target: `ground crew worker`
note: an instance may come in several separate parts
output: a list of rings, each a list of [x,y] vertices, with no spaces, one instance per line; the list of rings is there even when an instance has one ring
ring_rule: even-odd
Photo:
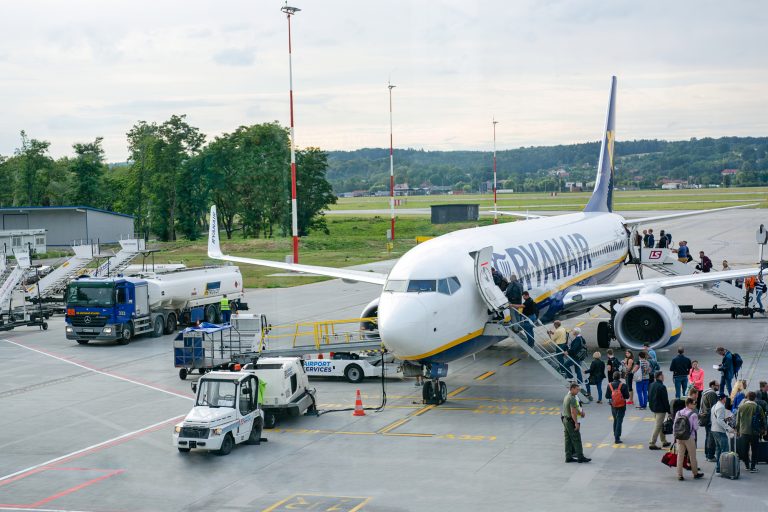
[[[222,323],[229,323],[230,319],[230,302],[225,293],[222,298],[220,302],[220,307],[221,317]]]
[[[570,385],[569,391],[564,398],[561,413],[561,418],[564,428],[565,452],[565,462],[570,463],[574,462],[581,463],[586,463],[592,460],[584,456],[581,438],[579,418],[583,418],[585,414],[579,405],[578,399],[576,397],[580,390],[579,384],[574,383]]]

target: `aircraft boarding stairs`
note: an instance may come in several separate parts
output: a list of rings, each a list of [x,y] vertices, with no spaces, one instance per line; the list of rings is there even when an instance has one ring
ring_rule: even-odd
[[[7,265],[7,255],[4,253],[0,253],[0,283],[4,283],[9,276],[13,269]]]
[[[644,266],[654,270],[665,276],[689,275],[700,272],[695,269],[695,260],[689,263],[678,262],[677,255],[671,249],[653,248],[641,248],[640,253],[640,263]],[[717,282],[700,286],[703,291],[725,302],[730,306],[741,307],[757,307],[754,294],[750,294],[749,303],[745,305],[745,293],[743,289],[725,281]]]
[[[37,283],[31,285],[26,288],[26,292],[31,300],[50,297],[57,295],[61,295],[70,279],[87,266],[99,253],[99,248],[98,244],[82,244],[71,247],[75,254],[52,272],[43,278]]]
[[[8,274],[0,286],[0,307],[3,311],[7,311],[9,302],[13,293],[23,278],[26,272],[30,267],[31,263],[29,253],[25,251],[14,253],[17,263]],[[5,254],[2,259],[5,260]],[[4,269],[3,274],[6,274]]]
[[[146,250],[146,243],[144,239],[138,238],[132,239],[119,240],[121,248],[119,252],[112,256],[104,263],[98,267],[90,274],[94,277],[107,277],[117,275],[128,267],[137,256]]]
[[[528,345],[527,336],[523,326],[531,320],[519,313],[519,321],[494,321],[486,323],[484,335],[494,336],[505,335],[514,341],[546,370],[552,375],[556,382],[562,383],[565,389],[570,383],[577,382],[581,387],[581,392],[586,398],[586,380],[588,376],[585,372],[586,368],[581,364],[572,358],[551,341],[547,333],[548,327],[534,324],[533,335],[533,345]],[[576,365],[581,369],[582,379],[579,380],[573,370]]]

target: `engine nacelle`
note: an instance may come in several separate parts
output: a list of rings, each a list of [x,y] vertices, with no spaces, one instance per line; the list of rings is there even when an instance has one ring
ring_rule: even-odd
[[[367,305],[363,310],[359,318],[375,318],[377,321],[362,321],[360,324],[360,329],[365,333],[370,333],[370,335],[378,337],[378,321],[377,323],[378,312],[379,298],[376,298]]]
[[[682,328],[682,317],[679,307],[664,295],[657,293],[645,293],[628,299],[617,308],[617,313],[614,320],[614,332],[621,345],[634,350],[642,350],[645,343],[654,349],[674,344],[679,339]]]

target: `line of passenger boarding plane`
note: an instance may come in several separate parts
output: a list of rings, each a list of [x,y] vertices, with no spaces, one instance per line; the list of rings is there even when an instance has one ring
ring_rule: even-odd
[[[411,249],[398,260],[388,275],[367,272],[224,255],[220,250],[216,206],[211,207],[208,254],[210,258],[257,265],[382,285],[382,294],[363,309],[362,317],[378,317],[378,327],[382,342],[397,358],[425,366],[429,378],[424,385],[446,394],[446,385],[438,380],[447,374],[447,363],[476,353],[506,338],[496,329],[492,335],[484,334],[486,324],[507,306],[507,300],[493,281],[489,267],[493,266],[505,275],[516,274],[539,306],[541,322],[546,323],[583,314],[604,303],[610,304],[611,320],[598,325],[598,344],[606,348],[613,337],[623,346],[638,350],[645,342],[655,349],[676,343],[681,333],[682,319],[679,307],[664,295],[667,289],[757,275],[759,268],[640,280],[610,285],[628,256],[630,231],[639,224],[745,207],[753,205],[662,215],[629,220],[613,212],[616,77],[612,77],[609,104],[593,194],[582,212],[548,217],[510,212],[499,213],[523,217],[524,221],[464,229],[434,238]]]

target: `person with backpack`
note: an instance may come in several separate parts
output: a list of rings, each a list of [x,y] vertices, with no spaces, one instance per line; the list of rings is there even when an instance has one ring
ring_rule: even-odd
[[[597,389],[598,398],[596,403],[601,405],[603,396],[602,383],[605,378],[605,371],[606,365],[601,359],[601,353],[598,351],[593,354],[593,359],[588,370],[584,371],[590,376],[587,380],[587,392],[588,396],[591,396],[591,385],[595,385]]]
[[[508,284],[508,281],[503,276],[495,267],[491,267],[491,271],[493,280],[495,285],[503,292],[505,291]]]
[[[673,378],[675,389],[675,398],[680,399],[687,392],[688,380],[688,375],[692,365],[691,360],[684,355],[684,347],[680,346],[677,350],[678,354],[671,362],[669,370],[673,373]]]
[[[718,401],[719,386],[716,380],[709,381],[709,387],[705,390],[701,396],[699,410],[699,422],[700,426],[704,426],[706,434],[705,439],[705,444],[704,448],[706,461],[715,462],[716,441],[712,433],[712,425],[711,412],[713,407]]]
[[[743,439],[743,451],[740,455],[750,473],[757,473],[758,444],[760,438],[766,430],[766,416],[763,410],[755,402],[756,396],[755,392],[751,391],[747,394],[747,398],[740,404],[736,417],[736,431],[738,436]],[[749,455],[751,451],[751,460]]]
[[[699,254],[700,259],[700,263],[696,265],[695,268],[703,273],[709,273],[713,267],[711,259],[705,255],[704,251],[700,251]]]
[[[734,357],[732,353],[721,346],[716,348],[716,353],[722,357],[721,363],[718,367],[718,369],[721,373],[720,387],[720,391],[729,394],[732,392],[732,379],[734,378],[736,371],[734,363]]]
[[[694,475],[694,479],[699,479],[703,477],[705,473],[699,471],[696,455],[696,438],[698,427],[698,416],[695,411],[696,399],[688,397],[685,402],[685,407],[676,414],[673,425],[673,433],[676,441],[677,455],[677,472],[678,480],[685,480],[683,476],[683,471],[684,460],[687,454],[690,461],[691,470]]]
[[[743,380],[737,380],[733,388],[732,392],[730,396],[733,405],[732,410],[735,414],[740,405],[745,399],[747,395],[747,381]]]
[[[636,407],[642,410],[646,409],[648,401],[648,393],[651,370],[651,366],[647,359],[648,357],[645,351],[641,351],[638,355],[638,361],[635,366],[634,371],[636,376],[635,383],[637,391],[639,405]]]
[[[587,358],[587,351],[586,342],[584,338],[581,334],[580,328],[576,327],[570,332],[574,337],[570,342],[567,353],[568,353],[569,359],[565,363],[565,367],[570,373],[570,378],[575,378],[580,382],[584,381],[581,370],[581,363]],[[588,391],[586,396],[591,398],[590,392]]]
[[[531,297],[529,291],[522,292],[523,306],[522,314],[528,319],[522,323],[522,327],[526,334],[526,338],[527,344],[531,347],[533,347],[535,341],[533,333],[535,324],[538,319],[539,309],[535,301]]]
[[[620,381],[620,373],[617,371],[613,373],[613,379],[608,385],[606,391],[606,395],[609,399],[613,420],[613,429],[615,444],[622,444],[621,437],[623,420],[626,412],[626,407],[629,396],[628,386]]]
[[[760,310],[764,313],[765,310],[762,302],[762,298],[764,294],[768,291],[768,286],[763,282],[762,274],[758,274],[757,280],[755,284],[755,292],[756,294],[755,299],[758,305]]]
[[[655,418],[655,426],[649,444],[649,450],[658,450],[669,447],[671,443],[667,441],[663,427],[666,417],[671,413],[668,395],[668,391],[664,383],[664,379],[663,372],[659,371],[654,374],[655,378],[654,382],[651,384],[649,392],[649,407]],[[662,443],[662,447],[657,446],[656,441],[660,437]]]
[[[617,372],[621,372],[621,364],[619,360],[614,355],[613,349],[609,348],[606,352],[607,356],[606,369],[606,375],[610,382],[614,373]]]
[[[657,248],[667,248],[668,240],[665,234],[665,230],[661,230],[659,234],[659,240],[657,246]]]

